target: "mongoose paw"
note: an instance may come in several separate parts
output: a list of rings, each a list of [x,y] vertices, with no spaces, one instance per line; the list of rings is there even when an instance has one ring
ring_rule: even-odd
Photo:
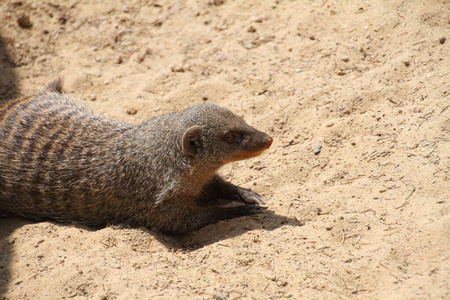
[[[240,201],[241,201],[246,204],[254,204],[263,206],[267,206],[266,202],[261,196],[254,192],[248,189],[237,187],[238,189],[236,195],[235,193],[235,198]]]

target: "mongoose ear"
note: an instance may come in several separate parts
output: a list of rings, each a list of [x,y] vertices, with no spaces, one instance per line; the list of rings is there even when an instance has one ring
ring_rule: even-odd
[[[58,78],[49,83],[44,89],[44,91],[54,92],[61,93],[62,93],[62,80],[59,76]]]
[[[187,129],[184,134],[182,139],[182,143],[183,151],[188,155],[195,157],[200,149],[203,147],[203,141],[202,137],[203,131],[203,127],[198,125],[196,125]]]

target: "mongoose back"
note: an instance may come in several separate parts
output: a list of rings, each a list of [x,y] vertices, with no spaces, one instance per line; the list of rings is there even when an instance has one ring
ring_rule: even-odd
[[[44,90],[34,96],[13,100],[0,107],[0,211],[36,220],[54,220],[62,222],[73,222],[96,227],[121,223],[146,227],[168,234],[184,234],[220,220],[259,213],[263,210],[265,202],[258,194],[227,182],[216,173],[220,167],[230,162],[257,156],[272,145],[272,138],[246,124],[242,119],[226,109],[213,104],[199,104],[178,112],[155,117],[136,125],[98,115],[79,102],[71,99],[62,92],[60,81],[55,81]],[[237,206],[223,206],[218,203],[237,200],[244,203]]]

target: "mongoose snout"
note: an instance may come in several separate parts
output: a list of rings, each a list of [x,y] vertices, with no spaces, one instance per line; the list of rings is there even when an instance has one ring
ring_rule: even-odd
[[[259,155],[266,150],[272,145],[273,139],[265,133],[257,131],[251,135],[251,139],[247,142],[248,146],[246,145],[242,147],[241,151],[237,151],[235,154],[235,160],[239,160],[251,158]]]
[[[264,142],[266,149],[270,148],[271,144],[272,146],[273,139],[272,137],[268,136],[264,138]]]
[[[61,81],[54,81],[44,90],[34,96],[13,100],[0,107],[0,210],[36,220],[49,219],[64,222],[76,222],[91,226],[101,226],[117,223],[148,227],[169,234],[184,234],[220,220],[261,213],[265,209],[262,197],[250,190],[239,187],[226,181],[216,173],[220,167],[227,163],[256,156],[271,146],[273,139],[266,134],[251,127],[244,120],[227,109],[213,104],[198,104],[181,111],[152,118],[138,125],[134,125],[95,114],[78,101],[71,99],[61,92]],[[222,206],[224,201],[238,201],[243,203],[237,206]]]

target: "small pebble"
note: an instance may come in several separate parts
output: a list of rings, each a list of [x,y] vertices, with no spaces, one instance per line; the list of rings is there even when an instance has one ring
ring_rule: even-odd
[[[140,53],[136,56],[136,61],[139,63],[143,62],[148,54],[149,54],[147,49],[146,51],[144,51]]]
[[[135,115],[137,113],[137,109],[133,108],[128,108],[126,111],[127,114],[131,115]]]
[[[267,274],[269,275],[265,275],[266,279],[270,280],[274,282],[278,281],[277,280],[277,276],[273,274]]]
[[[288,282],[286,281],[278,281],[277,284],[278,286],[283,287],[287,286],[288,284]]]
[[[444,44],[446,41],[446,37],[441,37],[439,40],[439,42],[440,44]]]
[[[329,160],[327,157],[326,159],[322,159],[319,163],[320,168],[323,169],[328,165]]]
[[[349,57],[345,57],[341,58],[342,61],[345,62],[349,62]]]
[[[161,27],[163,23],[163,20],[159,19],[157,20],[152,24],[156,27]]]
[[[326,127],[332,127],[334,124],[334,122],[330,121],[326,123],[325,126]]]
[[[258,23],[262,23],[265,19],[264,17],[254,17],[250,19],[252,20],[251,21]]]
[[[184,66],[179,65],[171,67],[171,71],[173,72],[177,72],[184,73],[185,71],[186,70],[182,67]]]
[[[225,300],[229,299],[228,295],[222,292],[218,292],[214,297],[214,299],[219,300]]]
[[[42,239],[38,240],[33,246],[36,248],[40,246],[38,245],[44,242],[44,239]]]
[[[322,146],[322,145],[318,142],[314,144],[313,151],[315,155],[317,155],[321,152]]]
[[[251,32],[252,33],[257,31],[255,27],[254,26],[250,26],[247,30],[247,32]]]
[[[242,41],[239,41],[239,44],[246,49],[250,49],[255,48],[258,46],[256,43],[252,43],[251,41],[244,40],[240,40]]]
[[[22,28],[27,29],[31,28],[33,26],[28,16],[26,15],[21,15],[23,16],[19,17],[17,21],[19,26]]]
[[[219,6],[223,4],[224,4],[225,0],[211,0],[210,2],[212,5]]]
[[[410,66],[410,61],[404,61],[405,66],[408,67]]]
[[[330,225],[326,225],[325,228],[325,229],[329,231],[333,229],[334,225],[332,224],[328,224]]]

